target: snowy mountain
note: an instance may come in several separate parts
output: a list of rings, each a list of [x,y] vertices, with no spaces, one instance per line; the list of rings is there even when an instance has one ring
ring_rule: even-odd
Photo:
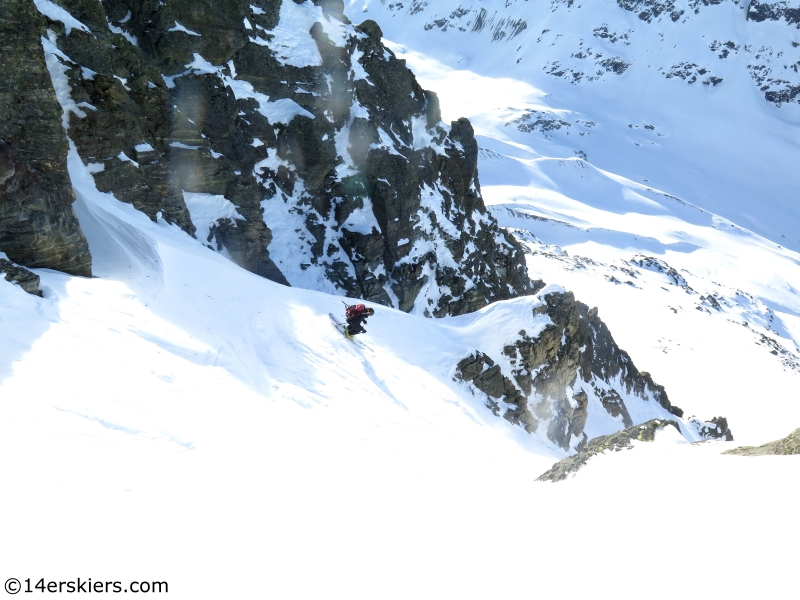
[[[226,13],[215,21],[193,13],[177,1],[167,8],[107,3],[105,21],[78,2],[71,10],[94,26],[94,30],[61,6],[42,0],[35,6],[49,25],[41,45],[70,146],[67,165],[77,200],[75,209],[83,234],[98,217],[86,195],[109,192],[154,220],[173,224],[241,266],[273,280],[332,293],[346,293],[420,315],[441,316],[472,311],[494,301],[533,293],[544,285],[527,277],[521,243],[499,228],[482,201],[477,171],[478,147],[467,119],[442,123],[436,95],[422,90],[407,67],[382,45],[380,27],[370,20],[353,27],[335,4],[225,5]],[[684,414],[647,372],[641,373],[596,314],[561,288],[547,288],[533,308],[536,323],[498,322],[504,343],[463,353],[456,376],[471,384],[494,413],[534,434],[538,430],[564,450],[582,450],[590,438],[652,419]],[[685,422],[686,438],[732,437],[725,421],[703,421],[693,417]],[[93,252],[94,273],[109,276],[108,255],[133,252],[105,244],[99,253]],[[129,125],[112,136],[106,133],[121,122]],[[158,263],[161,259],[153,255],[135,260]],[[220,38],[218,27],[232,36]],[[16,146],[41,144],[37,139]]]
[[[797,102],[776,101],[752,74],[766,65],[790,83],[797,30],[790,4],[777,4],[767,20],[736,2],[673,4],[598,2],[580,5],[567,2],[396,3],[349,2],[350,11],[379,20],[392,49],[406,60],[424,86],[437,91],[445,118],[463,114],[472,121],[480,147],[479,167],[482,192],[491,213],[525,245],[530,276],[561,285],[590,306],[596,306],[617,341],[669,391],[671,400],[692,414],[724,413],[738,437],[737,421],[762,430],[759,439],[782,437],[800,417],[800,407],[788,390],[796,388],[800,353],[800,262],[792,232],[798,230],[796,202],[798,149]],[[723,81],[715,84],[669,74],[674,64],[695,63]],[[611,58],[623,60],[631,66],[619,72],[601,70],[595,63]],[[759,397],[759,411],[735,412]],[[740,50],[727,52],[714,41],[731,42]],[[685,13],[672,20],[673,10]]]
[[[656,598],[722,592],[737,597],[773,597],[792,589],[795,555],[782,546],[800,533],[794,503],[800,466],[793,456],[722,456],[742,442],[756,447],[785,436],[800,423],[795,391],[800,373],[800,249],[779,236],[795,230],[796,97],[789,61],[797,18],[792,4],[633,2],[402,2],[356,1],[12,0],[1,5],[0,170],[0,445],[4,508],[0,513],[2,579],[9,581],[159,581],[180,598],[232,597],[475,598],[584,593],[603,598],[635,591]],[[376,311],[356,345],[331,326],[348,297],[363,299]],[[792,451],[794,436],[754,452]]]
[[[800,41],[796,2],[759,3],[730,0],[679,3],[661,0],[574,2],[493,1],[473,2],[452,0],[401,2],[353,0],[348,3],[351,13],[378,20],[388,38],[460,71],[491,77],[507,89],[479,119],[466,107],[478,97],[499,88],[486,82],[479,89],[438,89],[446,109],[471,117],[479,132],[522,144],[534,152],[528,156],[562,157],[585,156],[595,166],[668,193],[713,212],[795,251],[800,249],[795,191],[800,183],[797,168],[800,77]]]

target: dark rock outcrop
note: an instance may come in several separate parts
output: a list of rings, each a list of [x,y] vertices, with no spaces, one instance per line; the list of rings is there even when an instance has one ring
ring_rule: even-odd
[[[629,263],[641,269],[664,274],[668,280],[668,284],[683,288],[688,293],[693,294],[695,292],[688,284],[685,278],[675,269],[662,260],[657,258],[638,254],[631,259]]]
[[[62,55],[58,59],[65,67],[70,86],[71,98],[80,109],[68,111],[69,134],[85,164],[91,166],[97,188],[103,192],[112,192],[117,199],[131,204],[154,220],[159,213],[168,222],[177,224],[190,233],[194,231],[180,191],[169,179],[167,168],[173,106],[171,96],[158,70],[146,62],[138,49],[125,36],[110,31],[102,6],[95,0],[61,0],[61,5],[87,26],[87,31],[73,28],[68,32],[60,21],[50,21],[48,26]]]
[[[727,419],[723,417],[714,417],[708,422],[701,422],[694,419],[689,421],[695,425],[701,436],[707,439],[716,439],[728,441],[733,441],[733,436],[728,424]]]
[[[39,276],[34,273],[7,260],[0,258],[0,274],[4,274],[4,279],[18,285],[26,292],[41,297],[42,293],[39,288],[39,284],[40,280]]]
[[[584,451],[576,455],[565,458],[553,465],[553,467],[538,477],[536,481],[546,481],[555,482],[562,481],[575,474],[593,457],[608,451],[619,451],[633,448],[632,444],[634,440],[646,442],[654,442],[656,433],[668,425],[674,427],[680,432],[679,424],[673,420],[654,419],[642,424],[629,427],[613,434],[597,437],[588,442]]]
[[[800,429],[797,429],[785,438],[756,447],[744,446],[723,452],[723,454],[727,454],[745,456],[786,455],[796,455],[800,454]]]
[[[476,353],[460,361],[457,366],[458,377],[463,381],[470,382],[489,397],[487,405],[497,416],[501,410],[496,400],[501,399],[509,406],[503,414],[505,419],[514,424],[521,424],[530,434],[538,429],[538,421],[527,408],[527,399],[521,391],[517,388],[512,380],[502,374],[500,366],[495,364],[491,358],[481,352]]]
[[[194,235],[196,229],[183,198],[183,191],[225,195],[244,218],[234,224],[224,221],[216,224],[219,250],[223,240],[231,256],[242,266],[258,274],[287,283],[270,259],[267,248],[272,237],[262,218],[258,203],[261,194],[253,176],[238,177],[235,172],[253,165],[256,158],[247,149],[248,140],[237,130],[237,103],[214,76],[202,75],[182,77],[170,90],[158,69],[159,61],[143,53],[133,36],[107,21],[104,7],[95,0],[61,0],[61,5],[89,29],[68,28],[58,20],[47,23],[61,54],[57,59],[65,65],[72,99],[80,109],[68,112],[69,134],[84,162],[92,170],[97,188],[133,205],[155,221],[158,216]],[[163,49],[166,63],[186,61],[187,55],[180,52],[182,37],[198,37],[185,34],[166,36],[178,43],[150,41],[142,29],[142,48]],[[131,3],[121,18],[133,26],[133,17],[157,8],[146,3]],[[233,160],[214,160],[208,140],[213,137],[220,148],[236,147]],[[207,26],[214,28],[218,15],[224,25],[225,8],[236,3],[221,3]],[[212,55],[216,57],[227,42],[215,40]],[[117,3],[106,2],[112,15],[121,10]],[[162,18],[169,19],[173,8],[156,11]],[[190,13],[203,12],[196,4]],[[157,29],[145,26],[147,32],[154,33]]]
[[[793,24],[800,29],[800,8],[794,7],[790,7],[785,0],[772,3],[760,2],[757,0],[752,0],[748,5],[746,19],[752,21],[759,22],[769,20],[777,21],[784,19],[787,24]]]
[[[160,217],[192,234],[201,231],[205,245],[224,252],[243,267],[277,281],[324,288],[432,316],[465,313],[492,302],[532,292],[519,243],[501,229],[483,205],[477,173],[477,143],[468,120],[442,123],[436,95],[421,88],[409,69],[382,44],[380,27],[370,20],[354,28],[344,16],[342,0],[231,0],[224,2],[177,0],[56,0],[80,25],[46,18],[48,35],[58,49],[50,51],[69,81],[71,104],[67,112],[70,136],[101,191],[107,191],[155,219]],[[193,203],[212,199],[233,208],[208,223],[192,219]],[[283,20],[309,23],[309,31],[291,31],[291,44]],[[278,239],[270,228],[280,228]]]
[[[684,10],[672,0],[617,0],[618,5],[625,10],[636,13],[639,19],[649,23],[654,19],[658,19],[663,14],[667,15],[671,21],[676,21],[684,14]]]
[[[0,146],[0,250],[15,262],[32,267],[46,267],[84,276],[91,276],[91,258],[88,245],[72,208],[74,197],[67,169],[67,142],[62,124],[62,112],[56,97],[42,51],[41,37],[45,35],[45,22],[31,0],[4,0],[0,5]]]
[[[573,293],[549,293],[541,297],[543,303],[534,310],[534,317],[549,318],[549,323],[537,336],[531,337],[521,330],[515,342],[502,349],[503,360],[508,362],[511,377],[505,376],[491,358],[480,352],[464,359],[456,366],[457,377],[472,384],[489,396],[488,405],[499,415],[499,399],[506,408],[503,416],[512,423],[519,423],[529,432],[536,431],[541,424],[545,424],[547,437],[565,450],[574,449],[580,451],[587,441],[584,429],[589,413],[589,399],[594,399],[623,427],[634,425],[625,401],[652,402],[668,414],[681,417],[684,411],[672,405],[663,386],[656,384],[649,373],[638,371],[627,353],[617,346],[607,327],[599,317],[597,310],[575,300]]]

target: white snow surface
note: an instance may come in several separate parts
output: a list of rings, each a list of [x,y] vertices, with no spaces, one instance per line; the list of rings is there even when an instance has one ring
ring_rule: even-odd
[[[0,399],[0,453],[14,459],[0,462],[0,478],[11,483],[0,518],[4,538],[0,558],[8,575],[69,579],[90,570],[93,578],[166,581],[177,598],[251,597],[254,590],[283,598],[337,597],[366,598],[507,597],[529,592],[533,580],[540,591],[555,594],[568,576],[575,593],[618,589],[621,574],[606,561],[573,559],[576,545],[613,544],[615,563],[624,566],[625,586],[647,586],[649,597],[668,598],[673,589],[661,584],[665,561],[673,560],[683,586],[754,595],[778,593],[793,581],[792,554],[756,551],[800,532],[794,509],[794,488],[800,468],[795,456],[751,459],[718,455],[727,443],[690,444],[668,432],[627,452],[595,458],[579,476],[557,485],[532,481],[562,455],[540,436],[531,436],[497,418],[453,378],[455,361],[477,348],[499,348],[521,327],[535,335],[547,322],[531,312],[540,300],[528,298],[494,304],[475,314],[440,320],[424,319],[375,305],[362,351],[333,329],[326,313],[343,314],[339,296],[281,286],[244,271],[165,221],[154,223],[138,211],[97,190],[72,145],[68,162],[77,197],[75,209],[93,252],[95,278],[85,279],[40,268],[44,298],[39,299],[0,279]],[[733,422],[744,435],[751,421]],[[509,570],[520,577],[498,577]]]
[[[139,163],[128,157],[124,152],[120,152],[118,156],[116,157],[121,161],[125,162],[129,162],[132,164],[137,168],[139,168]]]
[[[62,7],[55,4],[49,0],[33,0],[38,11],[43,15],[55,21],[59,21],[64,24],[66,34],[69,35],[74,28],[87,33],[91,33],[88,27],[74,17],[66,10]]]
[[[767,101],[755,78],[758,73],[788,86],[800,84],[796,70],[800,55],[795,26],[784,22],[746,20],[745,11],[750,3],[726,0],[709,5],[692,3],[692,8],[676,3],[686,13],[675,23],[666,12],[648,24],[637,17],[638,11],[624,11],[615,0],[599,0],[589,3],[488,0],[439,0],[435,2],[370,2],[346,0],[347,11],[359,19],[374,18],[425,88],[439,93],[445,121],[468,116],[479,133],[510,144],[499,151],[517,156],[569,158],[583,151],[597,167],[650,185],[711,211],[791,249],[800,251],[800,219],[795,200],[800,181],[800,171],[794,167],[800,158],[800,106],[796,99],[777,106]],[[536,119],[563,121],[561,128],[520,132],[515,122],[529,111],[538,111]],[[599,63],[616,58],[628,65],[620,75],[609,71]],[[696,81],[673,74],[689,63]],[[718,84],[709,83],[711,76],[722,79]]]
[[[66,72],[68,68],[65,63],[72,63],[68,56],[59,50],[54,42],[55,34],[48,29],[48,38],[41,37],[46,66],[50,75],[56,97],[63,111],[62,124],[65,130],[69,128],[69,113],[73,113],[81,118],[85,118],[86,114],[74,101],[71,96],[71,89]]]
[[[267,34],[272,38],[264,43],[276,53],[276,57],[280,64],[298,67],[313,66],[320,66],[323,62],[317,45],[309,31],[316,22],[323,20],[322,8],[314,5],[309,0],[300,4],[293,2],[281,2],[279,22],[277,26]],[[264,38],[250,38],[254,41]]]
[[[138,47],[138,40],[132,35],[120,27],[116,26],[109,22],[108,25],[109,29],[114,33],[120,34],[124,37],[133,45]],[[126,21],[122,20],[121,23]]]
[[[312,290],[283,287],[254,275],[205,247],[200,227],[238,214],[224,197],[187,198],[198,240],[100,192],[71,144],[68,164],[76,195],[75,210],[92,249],[94,279],[38,269],[45,298],[32,297],[0,276],[0,465],[4,487],[0,552],[3,578],[169,581],[171,598],[504,598],[569,594],[597,597],[720,594],[738,598],[784,597],[794,592],[796,554],[787,546],[800,535],[796,506],[799,457],[721,457],[728,447],[772,441],[800,426],[795,357],[800,357],[800,244],[775,237],[797,231],[798,213],[787,201],[794,182],[795,107],[768,107],[740,81],[739,103],[723,100],[721,87],[693,88],[634,63],[621,77],[633,80],[630,94],[620,95],[612,74],[578,87],[540,72],[539,64],[570,56],[531,54],[548,18],[590,31],[582,38],[551,27],[554,47],[590,37],[593,26],[651,36],[646,26],[611,2],[594,2],[596,13],[530,2],[481,2],[497,15],[484,33],[425,27],[432,9],[451,16],[458,2],[443,0],[412,14],[372,0],[351,0],[347,7],[352,19],[375,18],[426,88],[439,92],[446,120],[468,115],[479,134],[482,192],[491,210],[527,246],[530,273],[598,308],[618,344],[691,416],[727,416],[737,442],[690,444],[670,428],[630,450],[594,458],[577,476],[557,485],[533,481],[563,455],[539,433],[532,436],[492,415],[480,398],[452,379],[457,361],[476,350],[499,351],[521,328],[534,335],[547,321],[532,314],[540,299],[526,298],[494,304],[474,314],[435,321],[376,306],[361,350],[332,328],[327,313],[343,314],[342,298]],[[305,33],[320,13],[310,3],[283,2],[280,24],[297,37],[298,63],[313,64]],[[533,109],[570,122],[570,138],[524,133],[504,123]],[[505,9],[527,11],[528,29],[510,41],[489,41]],[[61,107],[81,115],[71,99],[57,49],[42,40]],[[274,225],[271,252],[274,258],[305,251],[288,221]],[[190,69],[210,68],[232,86],[238,82],[196,56]],[[703,8],[686,26],[718,14],[727,4]],[[624,57],[633,61],[656,51],[652,40]],[[310,268],[302,285],[327,289]],[[365,207],[350,225],[371,228]],[[586,428],[601,434],[614,424],[594,420]],[[662,138],[642,126],[652,122],[669,132]],[[665,36],[682,30],[665,22]],[[699,30],[686,28],[687,45]],[[590,162],[573,157],[583,149]]]
[[[199,33],[192,31],[188,29],[180,23],[176,21],[174,26],[166,31],[171,32],[181,32],[191,36],[203,37]]]

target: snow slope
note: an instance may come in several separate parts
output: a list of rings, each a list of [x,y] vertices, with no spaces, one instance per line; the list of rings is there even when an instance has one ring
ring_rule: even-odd
[[[380,24],[387,39],[459,71],[446,84],[418,60],[410,63],[424,85],[440,93],[445,119],[465,116],[473,120],[477,132],[524,148],[525,158],[587,156],[591,164],[638,182],[642,181],[724,217],[795,251],[800,250],[800,220],[795,204],[800,175],[795,166],[800,156],[798,89],[799,37],[795,22],[747,19],[747,3],[734,0],[683,5],[657,0],[626,2],[607,0],[579,4],[568,0],[541,2],[513,0],[453,0],[398,2],[379,0],[349,0],[345,3],[354,21],[370,17]],[[671,5],[684,13],[675,21],[667,11],[647,21],[638,16],[649,7]],[[488,95],[497,99],[492,105],[469,109]],[[775,101],[775,93],[789,89],[791,100]],[[459,86],[454,79],[483,85]],[[796,9],[796,1],[775,4]]]
[[[463,317],[432,321],[376,306],[362,352],[332,329],[326,313],[342,314],[341,298],[313,291],[282,287],[244,271],[179,230],[97,192],[73,148],[70,165],[79,219],[91,246],[97,278],[83,279],[40,269],[45,297],[36,299],[0,278],[0,480],[4,482],[0,579],[168,581],[172,598],[375,598],[508,597],[590,593],[596,598],[640,593],[653,598],[715,593],[744,598],[784,596],[794,589],[794,554],[785,548],[800,534],[796,508],[797,457],[749,458],[719,455],[730,443],[691,444],[668,428],[653,443],[593,460],[577,477],[556,485],[533,481],[563,454],[550,444],[498,419],[452,377],[456,361],[478,348],[502,348],[505,332],[542,326],[531,314],[536,298],[500,303]],[[496,119],[496,108],[533,92],[532,84],[495,72],[462,69],[422,54],[430,49],[396,37],[427,88],[439,91],[446,117],[456,96],[472,102],[469,115],[482,135],[481,178],[491,210],[528,246],[531,273],[575,291],[578,298],[597,307],[619,343],[691,416],[727,415],[738,443],[761,443],[788,434],[798,424],[796,341],[800,340],[798,256],[705,205],[667,185],[638,181],[630,171],[597,161],[568,158]]]
[[[76,210],[95,257],[96,278],[83,279],[41,269],[43,300],[0,280],[2,346],[0,364],[0,477],[7,484],[0,524],[4,539],[0,556],[4,577],[55,580],[166,581],[177,598],[319,597],[390,598],[458,596],[479,598],[561,590],[567,577],[574,592],[618,589],[620,585],[645,586],[650,597],[668,597],[674,588],[663,584],[664,563],[691,589],[735,590],[753,594],[777,593],[790,583],[790,556],[749,555],[750,548],[773,545],[800,532],[797,520],[789,520],[792,484],[800,466],[792,457],[760,460],[720,456],[724,443],[693,445],[666,431],[652,444],[593,461],[582,475],[559,485],[533,483],[561,454],[548,443],[498,419],[452,377],[456,360],[477,346],[500,347],[509,324],[535,331],[534,298],[498,303],[476,314],[441,320],[424,319],[377,306],[362,351],[334,331],[326,313],[342,313],[340,297],[283,287],[244,271],[173,226],[158,222],[96,190],[73,148],[70,167],[77,194]]]

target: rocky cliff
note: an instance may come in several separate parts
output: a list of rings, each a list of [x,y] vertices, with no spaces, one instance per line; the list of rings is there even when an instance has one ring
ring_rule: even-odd
[[[91,258],[88,245],[72,209],[74,198],[67,170],[67,142],[62,125],[62,112],[56,98],[46,64],[41,42],[46,22],[31,1],[10,0],[0,3],[0,135],[0,249],[13,261],[32,267],[49,267],[77,275],[91,275]]]
[[[535,320],[545,319],[546,325],[533,335],[521,329],[502,349],[491,349],[493,356],[483,351],[478,351],[460,361],[456,367],[456,377],[470,384],[486,397],[486,403],[495,413],[533,433],[541,430],[553,442],[565,450],[583,451],[590,437],[627,428],[656,416],[666,419],[683,418],[683,411],[671,403],[663,386],[654,382],[650,374],[637,369],[627,352],[618,347],[607,327],[598,316],[598,310],[575,300],[574,294],[548,288],[540,294],[541,303],[533,311]],[[722,417],[706,422],[692,418],[683,424],[697,438],[733,439],[726,422]]]
[[[44,130],[29,146],[56,152],[58,169],[38,164],[36,156],[26,157],[26,166],[39,168],[42,189],[38,201],[50,194],[56,209],[40,211],[45,222],[30,225],[36,236],[49,229],[81,237],[69,207],[72,197],[64,166],[67,143],[55,98],[61,103],[67,136],[98,189],[136,207],[151,218],[173,223],[249,270],[279,282],[359,297],[432,317],[469,312],[491,302],[533,292],[518,243],[496,225],[481,199],[477,168],[477,145],[469,121],[441,122],[436,95],[421,88],[410,71],[382,44],[380,28],[371,20],[354,27],[342,13],[342,1],[230,0],[223,2],[176,0],[35,0],[11,0],[3,4],[5,13],[22,14],[33,24],[18,26],[7,17],[2,21],[17,32],[2,38],[17,62],[6,67],[28,83],[3,105],[15,120],[30,118],[20,98],[41,97],[37,122]],[[0,249],[22,264],[88,273],[89,255],[85,244],[68,252],[76,266],[52,258],[37,262],[14,250],[23,237],[10,224],[20,213],[11,191],[2,197],[5,220],[0,220]],[[12,163],[25,145],[3,132],[3,165]]]

